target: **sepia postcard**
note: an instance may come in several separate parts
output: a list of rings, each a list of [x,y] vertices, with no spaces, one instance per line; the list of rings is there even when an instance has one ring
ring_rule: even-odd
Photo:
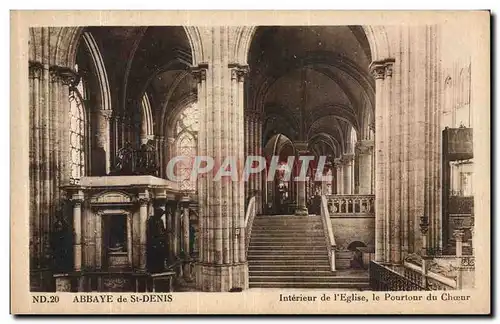
[[[487,314],[491,313],[490,160],[490,11],[11,11],[11,204],[11,314],[439,314]]]

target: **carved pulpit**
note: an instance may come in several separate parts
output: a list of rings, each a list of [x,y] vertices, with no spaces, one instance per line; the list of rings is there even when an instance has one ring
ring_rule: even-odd
[[[163,271],[168,248],[168,241],[165,214],[166,209],[175,212],[180,198],[176,183],[149,175],[139,175],[135,176],[120,176],[86,177],[81,178],[79,185],[70,186],[65,188],[73,204],[73,261],[74,267],[72,275],[75,279],[71,289],[75,291],[146,291],[148,279],[152,273]]]

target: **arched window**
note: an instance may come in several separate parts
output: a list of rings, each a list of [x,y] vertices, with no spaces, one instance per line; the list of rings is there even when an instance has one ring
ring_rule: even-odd
[[[78,183],[80,178],[85,175],[85,108],[83,103],[85,93],[84,84],[80,77],[79,83],[75,86],[71,87],[69,96],[70,106],[70,164],[71,175],[70,179],[71,183]]]
[[[191,173],[194,159],[197,153],[197,143],[198,121],[198,109],[197,104],[193,103],[189,105],[181,112],[176,125],[176,155],[188,157],[187,159],[180,161],[176,164],[176,176],[181,179],[179,184],[181,190],[196,191],[196,182],[190,180]]]
[[[351,127],[350,130],[349,143],[349,147],[348,152],[350,153],[354,153],[354,151],[357,141],[357,134],[355,129],[353,128],[355,127]]]

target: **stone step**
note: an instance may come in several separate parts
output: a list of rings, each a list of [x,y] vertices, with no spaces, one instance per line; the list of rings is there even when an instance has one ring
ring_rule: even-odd
[[[270,242],[252,241],[249,246],[249,250],[256,249],[275,249],[273,248],[279,249],[283,248],[284,249],[302,249],[306,250],[313,249],[326,249],[323,242],[286,242],[274,241]]]
[[[274,222],[279,223],[285,223],[283,222],[290,223],[320,223],[322,222],[321,218],[316,216],[302,217],[262,217],[256,216],[258,217],[254,218],[254,223],[264,222],[268,222],[270,223]]]
[[[323,253],[327,253],[326,247],[322,245],[311,245],[291,246],[280,244],[276,244],[272,245],[267,245],[269,246],[261,245],[250,245],[248,252],[267,252],[274,251],[282,253],[287,253],[294,252],[300,254],[319,253],[319,252]]]
[[[326,257],[327,260],[327,254],[322,255],[310,254],[304,255],[306,254],[285,254],[287,255],[279,254],[250,254],[249,252],[248,259],[249,260],[308,260],[311,262],[319,261]]]
[[[258,231],[298,231],[310,231],[315,230],[323,233],[323,229],[321,224],[317,224],[311,225],[312,224],[307,224],[305,225],[254,225],[251,232]]]
[[[262,237],[279,237],[292,238],[306,237],[308,238],[313,237],[323,238],[324,240],[324,234],[323,232],[313,231],[309,232],[303,231],[291,231],[287,232],[283,231],[267,232],[253,232],[252,230],[251,237],[252,238],[257,237],[261,238]]]
[[[300,235],[302,236],[282,235],[264,235],[252,233],[251,238],[251,240],[256,239],[261,240],[265,239],[274,240],[286,241],[295,242],[299,242],[318,241],[325,242],[325,237],[322,235],[308,236]]]
[[[315,215],[304,216],[288,215],[273,215],[269,216],[263,215],[258,215],[254,218],[257,220],[257,219],[262,220],[295,220],[299,221],[310,220],[321,220],[321,216]]]
[[[283,233],[293,233],[297,232],[302,233],[324,233],[323,229],[321,228],[313,227],[315,228],[299,227],[295,228],[281,227],[274,227],[262,228],[262,229],[253,227],[252,231],[252,235],[254,233],[278,233],[276,232]]]
[[[331,283],[335,282],[342,283],[346,282],[353,283],[364,283],[368,281],[368,278],[358,277],[337,277],[331,274],[325,275],[321,275],[309,276],[300,274],[286,275],[259,275],[249,274],[249,280],[252,282],[312,282]]]
[[[334,276],[333,272],[328,269],[324,270],[306,270],[300,269],[284,270],[264,269],[260,269],[256,270],[255,268],[249,268],[249,277],[258,277],[267,276],[276,277],[299,276],[309,277],[314,276],[321,276],[325,277]]]
[[[324,273],[331,273],[330,266],[329,264],[311,266],[306,264],[302,265],[257,265],[249,264],[248,269],[249,273],[260,272],[271,273],[276,272],[276,273],[280,272],[287,273],[291,272],[296,273],[315,273],[318,271]]]
[[[269,220],[265,219],[259,220],[260,219],[255,219],[253,223],[255,225],[266,226],[264,225],[275,226],[284,226],[291,225],[289,226],[300,225],[321,225],[322,223],[320,219],[316,220],[317,219],[305,220]]]
[[[265,229],[252,229],[252,236],[254,233],[270,233],[268,232],[275,233],[280,232],[289,234],[297,232],[300,233],[324,233],[324,231],[320,228],[308,228],[302,227],[296,228],[276,227],[277,228],[271,227],[269,227]]]
[[[319,259],[312,262],[308,259],[299,259],[275,258],[277,259],[269,258],[263,259],[248,259],[249,266],[313,266],[317,267],[322,266],[329,266],[329,262],[327,258],[323,259]]]
[[[306,253],[292,250],[278,250],[272,249],[265,251],[267,250],[248,251],[248,258],[257,258],[261,256],[272,257],[285,257],[289,259],[298,259],[305,258],[309,259],[311,258],[316,259],[320,259],[327,258],[328,255],[326,250],[322,250],[310,251]]]
[[[249,252],[252,251],[258,251],[262,250],[267,251],[271,249],[277,251],[296,251],[302,253],[307,253],[313,251],[321,251],[325,252],[327,251],[325,246],[317,245],[313,245],[309,247],[304,246],[300,245],[291,246],[289,245],[283,245],[275,244],[271,246],[262,244],[260,245],[254,245],[250,244],[249,248]]]
[[[326,288],[333,289],[337,288],[345,290],[351,290],[356,291],[369,289],[369,282],[356,282],[358,283],[350,282],[254,282],[250,281],[249,288]]]

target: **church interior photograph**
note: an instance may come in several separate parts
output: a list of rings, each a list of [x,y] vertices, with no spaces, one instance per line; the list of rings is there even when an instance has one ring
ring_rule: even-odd
[[[440,25],[400,25],[382,26],[336,25],[326,26],[124,26],[32,27],[29,32],[29,239],[30,291],[35,292],[160,292],[183,291],[237,292],[249,289],[320,288],[351,291],[434,290],[460,290],[474,287],[474,170],[472,113],[475,103],[472,85],[474,63],[467,50],[454,51],[459,38],[454,30]],[[245,169],[260,170],[241,177]]]

